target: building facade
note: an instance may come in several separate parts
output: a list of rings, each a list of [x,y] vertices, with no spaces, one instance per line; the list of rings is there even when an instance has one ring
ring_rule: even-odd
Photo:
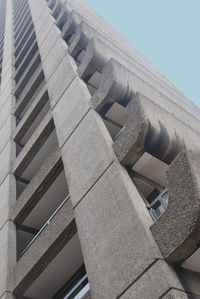
[[[59,298],[130,299],[173,299],[200,298],[200,175],[199,164],[200,110],[179,91],[83,0],[0,0],[0,218],[0,298],[41,299]]]

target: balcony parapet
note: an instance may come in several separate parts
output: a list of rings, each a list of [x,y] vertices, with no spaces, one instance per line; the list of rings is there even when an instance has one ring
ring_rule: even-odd
[[[200,136],[197,131],[193,130],[174,115],[165,110],[148,98],[139,93],[132,97],[127,106],[128,117],[125,125],[119,134],[118,138],[115,139],[113,146],[115,152],[120,162],[125,165],[133,165],[142,154],[146,151],[165,162],[169,164],[183,149],[194,150],[198,150],[198,141]]]
[[[186,260],[198,247],[200,240],[200,172],[199,168],[200,158],[200,154],[183,151],[179,155],[170,166],[167,172],[168,205],[166,210],[151,227],[152,233],[165,259],[173,263],[177,263],[179,264]]]

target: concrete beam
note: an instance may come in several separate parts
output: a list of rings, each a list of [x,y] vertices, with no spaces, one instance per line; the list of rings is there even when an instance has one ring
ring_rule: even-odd
[[[43,119],[37,128],[36,132],[30,138],[16,159],[13,166],[13,171],[15,175],[20,176],[35,156],[39,150],[48,138],[55,127],[54,124],[51,112],[48,112],[46,116]]]
[[[27,52],[34,42],[36,38],[35,32],[33,29],[32,34],[30,34],[28,39],[26,41],[22,48],[21,47],[20,51],[16,57],[15,65],[16,67],[17,68],[20,64]]]
[[[23,74],[19,81],[17,82],[14,93],[17,98],[19,98],[21,94],[27,85],[31,80],[34,75],[34,74],[39,66],[40,66],[41,62],[40,56],[38,52],[34,54],[34,56],[30,62],[29,66],[26,69]]]
[[[35,40],[35,43],[30,48],[27,52],[27,53],[21,62],[20,65],[17,70],[15,74],[14,80],[15,78],[16,82],[18,82],[26,69],[31,61],[36,52],[37,52],[38,48],[37,42]]]
[[[20,33],[20,35],[19,35],[17,40],[18,44],[16,45],[15,43],[15,49],[14,53],[15,57],[17,57],[19,53],[28,39],[30,35],[31,35],[34,30],[32,21],[30,22],[26,22],[28,23],[23,24],[23,29]]]
[[[15,49],[18,46],[20,41],[26,36],[26,39],[31,32],[33,27],[33,25],[32,21],[30,22],[24,23],[24,27],[22,31],[20,33],[16,39],[14,43]],[[27,25],[28,23],[28,27]],[[28,20],[29,22],[29,19]]]
[[[44,75],[43,70],[41,65],[40,65],[32,78],[32,79],[27,85],[17,102],[15,108],[15,112],[13,113],[17,116],[19,116],[29,102],[34,96],[38,88],[43,81],[44,79]]]
[[[35,175],[29,184],[21,194],[16,202],[12,207],[10,214],[10,218],[16,223],[21,224],[36,205],[52,184],[58,176],[63,170],[63,164],[60,155],[60,151],[58,150],[51,154],[44,163]]]
[[[30,127],[33,122],[34,121],[49,99],[47,89],[46,91],[46,86],[44,85],[32,102],[32,103],[24,115],[22,119],[16,128],[16,129],[13,135],[13,138],[15,142],[19,143],[22,138],[26,133]]]
[[[65,169],[68,184],[73,206],[76,206],[78,203],[87,192],[112,163],[116,158],[111,146],[112,142],[111,138],[100,116],[93,110],[89,110],[89,111],[71,136],[61,149],[61,153]]]

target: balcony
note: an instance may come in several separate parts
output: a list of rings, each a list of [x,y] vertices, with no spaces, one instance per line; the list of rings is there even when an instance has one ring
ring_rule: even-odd
[[[89,285],[80,246],[78,234],[75,235],[66,245],[61,251],[54,259],[49,265],[31,285],[24,294],[25,297],[47,299],[51,298],[58,299],[73,299],[71,298],[81,299],[89,290]]]
[[[41,227],[40,229],[30,228],[31,227],[25,225],[21,225],[17,226],[18,244],[18,258],[21,258],[25,253],[31,246],[38,237],[50,223],[53,219],[55,216],[64,205],[70,197],[68,194],[65,198],[58,206],[48,219]],[[36,213],[39,218],[40,218],[39,222],[44,222],[43,218],[47,218],[46,214],[41,216],[41,205],[45,205],[44,204],[40,202],[40,207],[37,207],[37,212],[33,211],[34,217]],[[30,218],[33,218],[33,215],[31,215],[25,220],[24,224],[31,222]],[[22,250],[24,244],[26,244],[25,248],[23,249]],[[39,215],[39,211],[40,209],[40,213]],[[45,201],[45,199],[42,200]],[[38,227],[38,222],[37,225]]]
[[[16,127],[16,130],[14,134],[14,141],[23,145],[24,146],[32,135],[35,130],[39,125],[42,120],[50,109],[50,106],[48,100],[48,93],[47,93],[45,85],[44,84],[40,90],[39,90],[37,94],[31,102],[31,104],[29,108],[23,116],[23,117]]]
[[[20,79],[16,84],[14,95],[17,97],[15,98],[19,98],[22,92],[25,88],[31,79],[33,75],[34,74],[41,63],[41,61],[39,53],[35,53],[34,57],[32,59],[22,75]]]
[[[123,131],[125,127],[127,118],[128,117],[127,108],[117,102],[113,104],[106,104],[100,111],[100,113],[105,124],[114,142],[117,138],[118,138]]]
[[[147,209],[148,209],[151,216],[154,222],[155,221],[163,214],[166,209],[167,205],[167,197],[166,199],[167,192],[167,188],[166,188],[151,202],[152,203],[147,205]]]
[[[127,170],[130,176],[137,188],[146,205],[147,208],[153,221],[156,221],[162,214],[166,209],[168,201],[168,195],[166,185],[167,184],[166,179],[166,172],[168,168],[167,164],[151,155],[149,153],[145,152],[140,158],[132,167],[132,168]]]
[[[26,112],[26,111],[31,104],[32,101],[34,97],[36,97],[41,88],[43,87],[44,83],[44,74],[42,68],[41,64],[34,74],[32,78],[32,80],[30,80],[23,92],[20,96],[20,98],[16,99],[17,101],[14,114],[21,119]]]
[[[47,168],[50,164],[50,174],[46,173],[42,175],[43,171],[41,169],[40,176],[40,180],[36,177],[32,180],[27,188],[22,194],[16,203],[14,210],[19,212],[14,216],[17,228],[17,253],[18,259],[22,257],[40,235],[52,221],[54,218],[70,198],[68,188],[62,163],[59,158],[59,153],[57,150],[54,155],[51,155],[47,162],[48,166],[45,163],[43,169],[44,167],[47,172]],[[25,213],[20,212],[25,209]],[[21,218],[19,213],[23,214]]]
[[[54,298],[80,298],[89,291],[89,286],[85,269],[78,235],[73,214],[73,209],[68,195],[54,211],[35,236],[32,231],[32,237],[27,238],[26,234],[31,234],[30,230],[22,231],[20,237],[18,233],[18,250],[19,258],[17,263],[14,268],[14,294],[20,297],[41,298],[45,299]],[[38,204],[37,210],[27,217],[21,226],[22,229],[34,222],[38,225],[41,220],[41,215],[46,213],[46,211],[52,204],[56,198],[51,189],[46,195],[47,201],[42,198]],[[53,189],[60,197],[60,187],[64,186],[61,181],[62,173],[58,181],[55,183]],[[41,205],[41,200],[43,201],[43,209]],[[22,250],[22,245],[26,247]],[[50,200],[50,195],[53,200]],[[25,241],[27,242],[26,246]]]
[[[59,299],[61,298],[66,299],[71,298],[80,299],[89,291],[90,287],[88,281],[86,270],[84,265],[82,265],[79,269],[61,289],[56,295],[54,295],[53,299]]]
[[[20,184],[17,184],[17,195],[19,196],[23,190],[25,186],[21,185],[21,183],[29,184],[29,183],[40,168],[49,155],[55,151],[58,147],[58,143],[53,121],[51,114],[48,112],[27,142],[18,155],[15,161],[14,168],[14,173],[17,179]],[[24,138],[28,136],[30,132],[28,131]]]

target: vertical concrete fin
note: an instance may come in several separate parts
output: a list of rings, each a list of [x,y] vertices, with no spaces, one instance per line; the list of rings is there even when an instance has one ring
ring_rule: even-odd
[[[16,262],[16,233],[15,226],[10,219],[9,214],[11,205],[15,202],[16,191],[15,190],[15,180],[11,172],[11,167],[13,160],[15,157],[15,148],[12,140],[12,136],[15,124],[13,113],[14,102],[13,91],[14,87],[13,72],[13,31],[12,0],[6,0],[5,32],[3,58],[1,83],[0,106],[0,117],[1,121],[0,132],[0,163],[1,167],[0,178],[0,252],[1,259],[0,268],[1,277],[0,282],[0,297],[7,292],[9,295],[11,292],[11,268]]]

